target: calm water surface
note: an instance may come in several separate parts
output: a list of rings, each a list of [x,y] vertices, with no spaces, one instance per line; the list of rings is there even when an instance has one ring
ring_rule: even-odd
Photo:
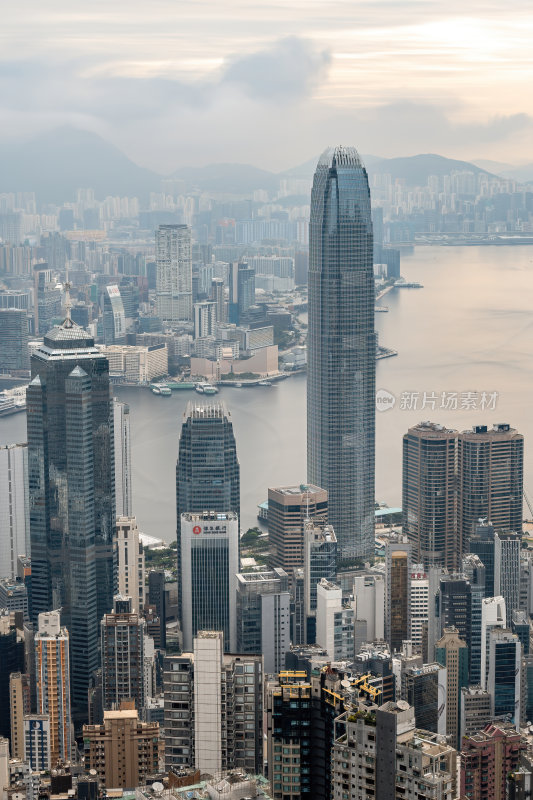
[[[385,389],[396,397],[394,409],[376,414],[376,498],[392,505],[401,505],[401,438],[409,426],[427,418],[461,430],[475,424],[511,423],[525,435],[525,487],[533,497],[533,411],[533,247],[504,247],[421,247],[402,260],[402,272],[407,279],[423,283],[423,290],[393,290],[380,301],[390,312],[375,314],[380,343],[398,350],[399,356],[377,362],[377,389]],[[241,508],[244,527],[256,524],[256,505],[267,497],[267,486],[306,481],[306,376],[295,376],[271,388],[221,388],[217,398],[225,402],[232,414],[241,468]],[[116,395],[131,405],[134,509],[142,531],[171,541],[175,530],[175,467],[180,426],[187,401],[205,402],[194,392],[174,393],[170,399],[152,395],[148,390],[117,388]],[[0,420],[0,442],[25,441],[25,417],[21,414]],[[479,407],[482,392],[499,392],[495,410],[465,409],[466,392],[478,393],[476,403]],[[440,409],[441,393],[457,393],[457,409]],[[406,400],[417,408],[405,409]]]

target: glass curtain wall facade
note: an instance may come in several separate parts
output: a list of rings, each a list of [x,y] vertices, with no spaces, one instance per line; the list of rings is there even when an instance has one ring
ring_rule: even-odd
[[[181,433],[176,471],[177,525],[178,553],[178,601],[181,610],[181,569],[180,564],[181,514],[188,512],[200,513],[205,511],[222,512],[232,511],[240,515],[240,471],[231,417],[225,406],[221,402],[204,405],[189,403],[187,407]]]
[[[85,710],[87,705],[87,691],[91,674],[98,666],[98,622],[111,609],[113,594],[113,562],[112,541],[115,515],[113,417],[108,360],[95,348],[93,340],[85,331],[67,320],[64,324],[51,330],[31,358],[32,380],[27,391],[28,467],[32,569],[32,609],[34,624],[40,613],[61,608],[61,622],[70,632],[72,703]]]
[[[354,147],[338,147],[325,151],[318,163],[312,188],[310,229],[308,371],[307,408],[308,481],[329,491],[329,521],[336,530],[340,559],[373,558],[374,552],[375,383],[376,336],[374,326],[373,240],[369,189],[366,171]]]
[[[425,422],[410,428],[403,438],[403,468],[402,487],[403,531],[411,543],[414,563],[423,563],[426,569],[432,566],[446,567],[450,570],[456,570],[460,562],[457,531],[456,474],[457,432],[429,422]]]

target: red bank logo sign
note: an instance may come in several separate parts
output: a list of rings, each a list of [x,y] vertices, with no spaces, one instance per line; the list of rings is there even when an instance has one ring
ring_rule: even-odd
[[[202,529],[201,528],[201,527],[197,525],[193,527],[193,533],[196,534],[200,534]]]

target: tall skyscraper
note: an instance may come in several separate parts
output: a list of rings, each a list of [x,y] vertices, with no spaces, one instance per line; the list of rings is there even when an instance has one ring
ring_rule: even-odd
[[[221,631],[200,631],[194,640],[193,652],[167,657],[164,662],[164,691],[165,763],[166,769],[192,767],[209,772],[232,769],[240,769],[253,774],[263,772],[263,672],[261,655],[224,655],[223,637]],[[175,713],[174,708],[180,708],[179,714]]]
[[[386,566],[385,585],[385,635],[392,652],[402,650],[402,642],[409,639],[410,625],[410,582],[411,570],[410,545],[404,537],[397,537],[397,541],[389,540],[386,545],[385,562]]]
[[[24,759],[24,715],[30,713],[31,709],[30,681],[28,674],[17,672],[12,672],[9,676],[10,710],[11,724],[11,754],[12,758]]]
[[[133,513],[132,508],[131,457],[130,418],[128,405],[114,398],[113,403],[114,427],[114,451],[116,516],[131,517]]]
[[[17,574],[17,559],[19,555],[26,555],[29,551],[28,493],[27,482],[28,475],[27,446],[23,444],[0,446],[0,578],[15,578]]]
[[[132,598],[118,595],[114,598],[113,612],[105,615],[101,622],[101,647],[102,669],[103,703],[104,711],[118,706],[122,700],[133,700],[138,711],[144,707],[144,640],[146,624],[139,614],[132,611]]]
[[[176,483],[178,558],[178,603],[181,615],[181,593],[182,587],[180,559],[181,514],[188,512],[200,513],[205,511],[224,512],[234,511],[240,517],[240,471],[231,416],[223,403],[218,402],[205,405],[189,403],[185,413],[181,433],[176,471]]]
[[[304,568],[304,595],[306,626],[305,643],[314,643],[316,632],[317,585],[322,578],[334,582],[336,578],[336,564],[337,542],[333,528],[329,525],[316,524],[308,518],[304,524]]]
[[[126,344],[126,319],[123,301],[118,285],[114,284],[106,286],[102,293],[101,299],[102,319],[102,340],[105,345],[122,344]]]
[[[317,486],[303,485],[268,488],[268,525],[270,556],[270,560],[273,566],[280,567],[290,574],[294,567],[304,567],[304,529],[307,519],[318,525],[326,525],[328,510],[328,496],[326,491]]]
[[[0,373],[4,372],[14,375],[23,371],[24,375],[29,368],[29,354],[28,345],[29,335],[28,318],[26,310],[8,309],[0,309],[0,341],[2,345],[0,352]]]
[[[156,292],[157,314],[160,319],[173,322],[192,320],[192,265],[191,230],[187,225],[179,224],[159,225],[156,235],[156,262],[157,266],[156,283]]]
[[[290,649],[290,598],[287,573],[279,568],[257,572],[249,572],[237,575],[236,615],[237,627],[236,653],[262,654],[264,661],[264,673],[269,674],[278,674],[285,666],[285,655]]]
[[[210,299],[215,302],[216,312],[216,319],[217,323],[223,323],[227,321],[227,306],[225,294],[225,288],[224,281],[220,278],[214,278],[211,283],[210,294]]]
[[[522,530],[523,487],[523,455],[524,437],[508,424],[496,424],[489,431],[486,425],[474,426],[472,430],[461,432],[458,439],[458,516],[459,534],[462,538],[464,551],[468,550],[467,544],[476,524],[480,518],[486,518],[494,528],[518,533]]]
[[[231,262],[229,272],[229,322],[239,325],[243,322],[248,310],[255,302],[255,271],[246,262]]]
[[[94,345],[93,339],[67,316],[63,324],[52,329],[31,358],[32,380],[27,390],[28,460],[32,573],[32,601],[34,623],[40,613],[61,607],[62,623],[71,632],[72,702],[85,712],[90,675],[98,665],[98,622],[111,609],[113,594],[113,531],[115,519],[113,423],[108,360]]]
[[[36,677],[37,687],[37,713],[48,715],[50,724],[50,743],[51,761],[53,768],[60,760],[70,761],[72,757],[70,688],[69,643],[69,633],[66,628],[61,626],[59,610],[39,614],[38,623],[38,630],[35,636]]]
[[[121,596],[131,598],[132,612],[141,613],[144,608],[145,600],[145,562],[144,549],[140,541],[136,518],[119,516],[117,520],[114,546],[115,550],[115,561],[117,568],[117,591]]]
[[[402,489],[403,531],[411,543],[414,562],[423,563],[426,568],[432,566],[441,566],[452,570],[458,567],[460,560],[457,537],[456,500],[456,456],[457,432],[429,422],[424,422],[410,428],[403,438],[403,468]]]
[[[495,574],[494,579],[496,591],[505,599],[506,607],[506,627],[511,628],[513,611],[519,610],[520,604],[520,561],[521,537],[515,533],[498,532],[495,536]]]
[[[181,520],[181,551],[180,555],[181,579],[183,585],[181,622],[183,637],[183,650],[192,651],[194,638],[200,630],[214,630],[223,632],[225,652],[237,652],[236,607],[237,574],[239,570],[239,527],[237,514],[231,511],[226,513],[205,512],[201,514],[183,513]]]
[[[19,640],[19,632],[15,625],[13,615],[0,611],[0,731],[0,736],[9,739],[11,734],[10,717],[10,674],[14,672],[21,672],[24,668],[24,643]]]
[[[338,146],[325,151],[319,160],[314,178],[311,201],[310,236],[307,419],[307,464],[309,481],[327,490],[329,497],[328,522],[333,525],[338,541],[340,558],[374,558],[375,396],[375,361],[373,243],[369,188],[366,171],[355,148]]]
[[[452,746],[457,748],[460,743],[459,739],[460,733],[460,710],[461,688],[468,685],[468,648],[466,642],[461,639],[456,628],[444,628],[443,637],[436,643],[435,652],[437,662],[446,668],[446,733]]]
[[[521,667],[522,647],[518,636],[509,630],[496,627],[489,632],[488,675],[487,688],[491,696],[491,712],[492,718],[501,718],[507,715],[519,731],[521,718],[521,684],[522,672]]]

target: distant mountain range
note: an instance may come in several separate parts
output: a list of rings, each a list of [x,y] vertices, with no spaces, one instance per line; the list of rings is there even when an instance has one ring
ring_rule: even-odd
[[[108,195],[139,196],[143,202],[151,191],[161,191],[162,175],[137,165],[116,147],[94,133],[64,126],[16,146],[0,148],[0,192],[35,191],[40,202],[60,203],[75,199],[76,188],[93,187],[98,200]],[[311,180],[318,157],[296,167],[278,174],[251,165],[218,163],[202,167],[182,167],[167,177],[183,180],[187,189],[207,190],[237,195],[250,193],[257,189],[275,191],[281,178],[299,178]],[[401,179],[408,185],[425,185],[429,175],[443,175],[455,170],[494,173],[519,180],[533,180],[533,164],[518,168],[496,162],[481,162],[477,164],[450,159],[434,154],[425,154],[410,157],[383,159],[373,155],[361,156],[370,174],[388,173],[395,179]]]

